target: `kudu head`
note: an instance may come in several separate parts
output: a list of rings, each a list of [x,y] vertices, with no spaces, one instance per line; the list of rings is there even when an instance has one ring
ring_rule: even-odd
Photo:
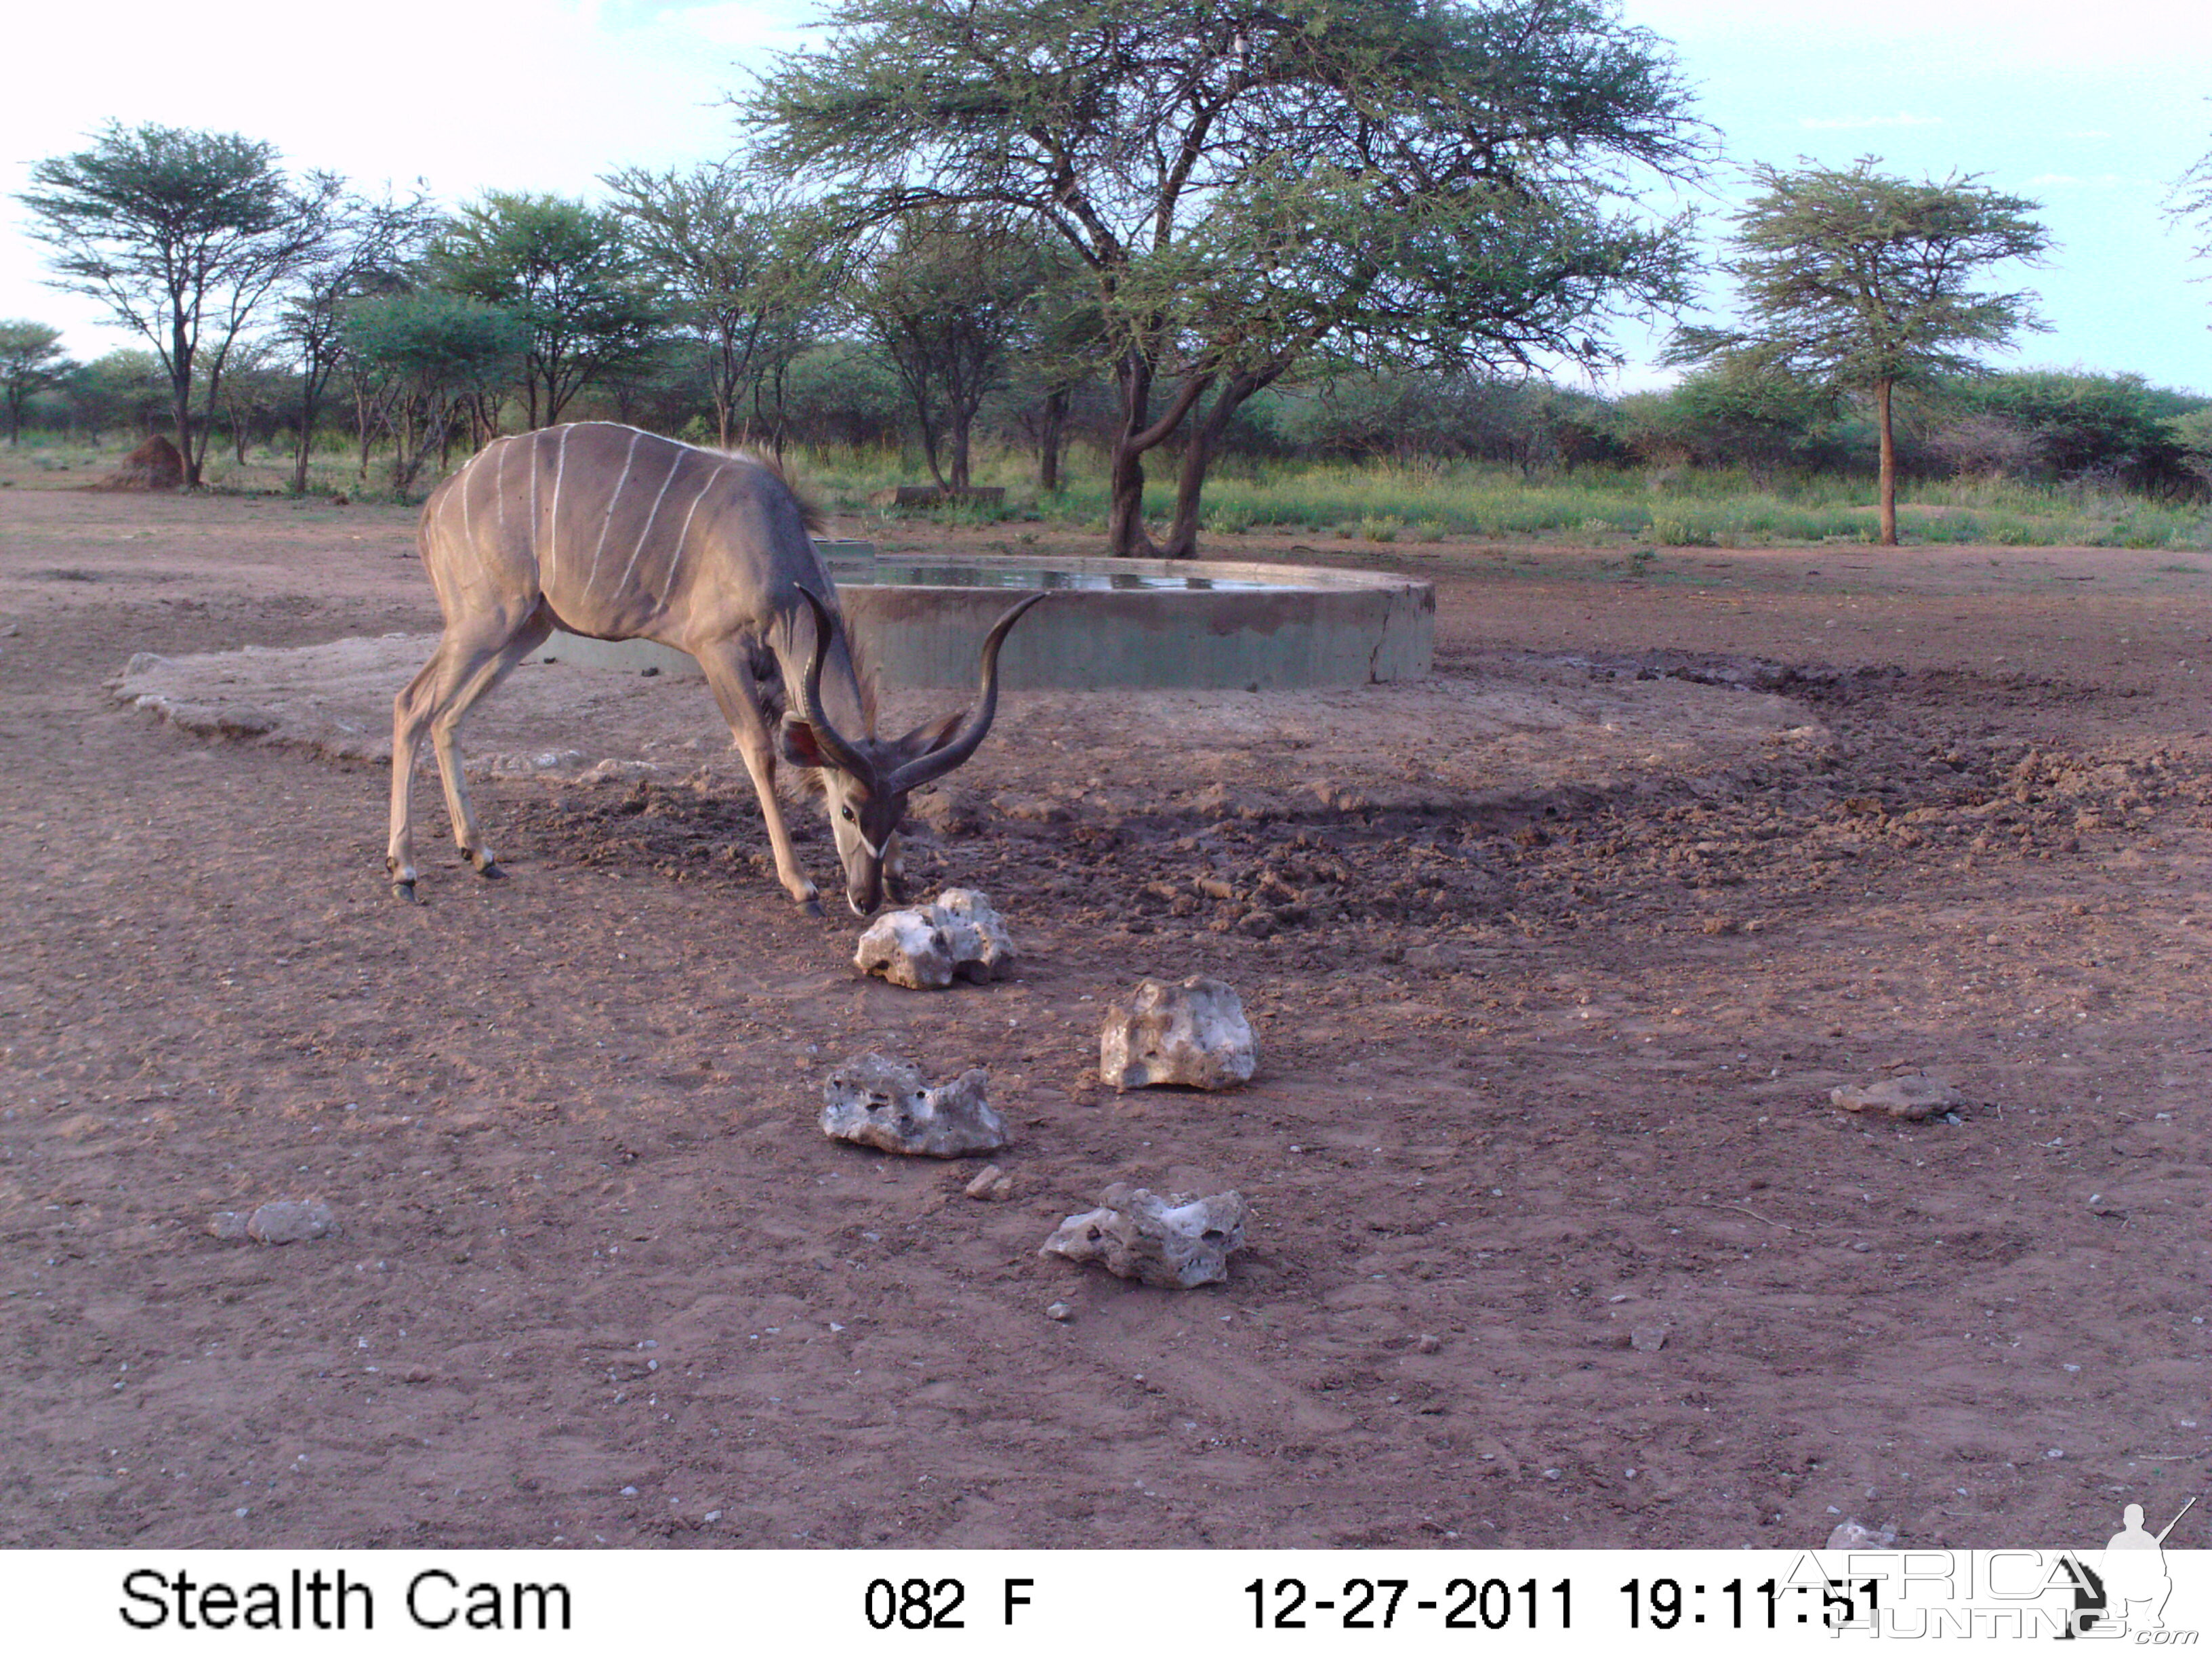
[[[885,866],[912,791],[951,772],[973,756],[993,724],[998,692],[998,659],[1004,639],[1019,617],[1049,595],[1030,594],[1009,609],[992,628],[981,649],[979,695],[967,712],[927,721],[898,738],[855,738],[839,732],[823,711],[819,686],[836,621],[821,597],[801,584],[799,589],[815,614],[816,631],[811,658],[779,731],[779,749],[787,762],[818,769],[830,820],[845,877],[848,904],[858,916],[872,915],[883,898]]]

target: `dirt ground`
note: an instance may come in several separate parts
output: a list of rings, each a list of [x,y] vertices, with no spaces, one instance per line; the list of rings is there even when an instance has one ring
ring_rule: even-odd
[[[1806,1546],[1850,1515],[1925,1545],[2096,1544],[2130,1501],[2163,1526],[2212,1451],[2205,1216],[2212,555],[2002,549],[1670,550],[1639,572],[1616,547],[1234,541],[1224,550],[1418,570],[1439,587],[1437,678],[1326,695],[1011,696],[991,741],[927,809],[911,856],[925,886],[979,886],[1006,911],[1027,960],[1014,981],[923,995],[854,977],[852,917],[799,915],[769,878],[757,813],[699,684],[526,666],[472,728],[479,805],[511,878],[486,884],[460,865],[429,789],[420,907],[395,903],[382,876],[388,698],[438,623],[400,510],[36,490],[0,489],[0,836],[10,930],[0,962],[0,1278],[6,1292],[0,1540],[39,1546]],[[915,1057],[935,1077],[982,1064],[1015,1129],[1010,1202],[963,1199],[972,1165],[896,1159],[826,1141],[814,1127],[822,1074],[868,1047]],[[1169,1295],[1036,1255],[1051,1227],[1114,1181],[1248,1197],[1256,1224],[1226,1286]],[[1102,1092],[1092,1073],[1101,1010],[1143,976],[1210,973],[1239,988],[1261,1034],[1261,1073],[1238,1093]],[[1924,1068],[1965,1094],[1956,1121],[1866,1122],[1830,1106],[1831,1087]],[[280,1249],[216,1239],[210,1213],[303,1195],[334,1207],[336,1235]],[[252,645],[252,675],[132,707],[106,683]],[[800,850],[826,883],[828,834],[809,807]],[[849,520],[838,531],[918,545],[931,532]]]

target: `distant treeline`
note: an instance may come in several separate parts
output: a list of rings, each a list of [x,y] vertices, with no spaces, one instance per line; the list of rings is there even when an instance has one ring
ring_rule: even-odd
[[[1534,380],[1452,374],[1348,373],[1318,383],[1273,388],[1252,398],[1223,436],[1218,453],[1232,471],[1239,462],[1478,460],[1513,466],[1533,478],[1588,469],[1735,469],[1760,479],[1871,474],[1876,440],[1869,409],[1788,383],[1747,384],[1721,374],[1693,374],[1673,388],[1608,399]],[[1899,461],[1909,476],[2094,483],[2175,501],[2212,496],[2212,399],[2152,386],[2137,375],[2041,370],[2001,373],[1924,385],[1899,398]],[[829,337],[791,354],[769,415],[736,422],[734,442],[910,453],[920,467],[922,434],[912,398],[880,349],[862,340]],[[128,447],[167,425],[169,380],[150,352],[118,350],[78,368],[25,401],[23,441]],[[715,400],[695,349],[672,340],[580,389],[562,410],[562,419],[611,418],[712,445],[719,439]],[[1105,382],[1048,388],[1016,370],[982,398],[973,423],[978,446],[1042,459],[1043,446],[1103,445],[1114,411]],[[378,484],[428,488],[429,477],[390,477],[394,453],[455,465],[489,431],[459,403],[444,413],[444,429],[395,446],[388,401],[345,397],[327,402],[306,447]],[[251,451],[297,452],[301,402],[297,374],[250,361],[227,372],[213,418],[222,448],[242,463]]]

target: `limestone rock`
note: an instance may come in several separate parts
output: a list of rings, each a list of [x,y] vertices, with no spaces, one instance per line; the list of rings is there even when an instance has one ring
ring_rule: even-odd
[[[957,888],[944,890],[933,902],[917,908],[890,911],[878,918],[860,937],[854,962],[858,968],[908,988],[931,989],[948,987],[957,976],[979,984],[1006,977],[1012,971],[1018,955],[1002,919],[981,893]]]
[[[277,1200],[262,1204],[246,1218],[244,1229],[246,1236],[260,1243],[277,1245],[321,1238],[331,1231],[335,1222],[331,1206],[320,1200]]]
[[[1117,1003],[1109,1007],[1101,1035],[1099,1078],[1121,1091],[1166,1084],[1220,1091],[1249,1080],[1257,1064],[1255,1038],[1237,991],[1218,980],[1199,975],[1173,986],[1150,980],[1142,981],[1128,1008]]]
[[[856,946],[854,964],[865,973],[878,974],[893,984],[915,989],[943,988],[953,981],[953,963],[951,941],[930,909],[899,909],[882,914],[861,933]]]
[[[956,888],[942,890],[931,907],[951,944],[955,974],[978,984],[1005,977],[1012,972],[1018,955],[1001,917],[979,891]]]
[[[1042,1247],[1040,1254],[1054,1254],[1079,1262],[1097,1261],[1115,1275],[1167,1289],[1184,1289],[1226,1279],[1228,1255],[1242,1246],[1248,1209],[1236,1190],[1199,1199],[1183,1194],[1164,1199],[1146,1189],[1116,1182],[1102,1194],[1102,1207],[1067,1218]]]
[[[996,1151],[1008,1142],[1005,1121],[988,1103],[988,1073],[975,1067],[940,1087],[926,1087],[918,1066],[872,1052],[851,1058],[832,1072],[824,1083],[820,1127],[828,1136],[902,1154],[954,1158]]]
[[[1952,1110],[1964,1100],[1960,1091],[1924,1074],[1911,1074],[1869,1084],[1843,1085],[1831,1091],[1831,1102],[1840,1109],[1917,1121]]]

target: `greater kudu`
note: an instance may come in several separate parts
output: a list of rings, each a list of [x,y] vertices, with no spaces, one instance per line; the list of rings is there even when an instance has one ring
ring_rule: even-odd
[[[889,739],[876,737],[872,697],[861,681],[832,605],[835,589],[808,534],[812,517],[773,466],[750,457],[704,450],[624,426],[587,422],[496,440],[430,495],[419,522],[418,547],[447,623],[437,651],[396,699],[388,867],[396,896],[413,899],[412,789],[421,737],[430,733],[458,845],[483,875],[500,873],[468,799],[455,735],[469,708],[558,628],[591,638],[652,640],[688,653],[700,663],[753,780],[783,887],[802,905],[817,911],[816,887],[797,864],[775,793],[777,754],[819,779],[854,912],[869,915],[898,873],[896,836],[910,792],[964,763],[982,742],[995,714],[999,648],[1015,621],[1045,594],[1028,596],[1001,616],[981,647],[978,698],[969,709]]]

